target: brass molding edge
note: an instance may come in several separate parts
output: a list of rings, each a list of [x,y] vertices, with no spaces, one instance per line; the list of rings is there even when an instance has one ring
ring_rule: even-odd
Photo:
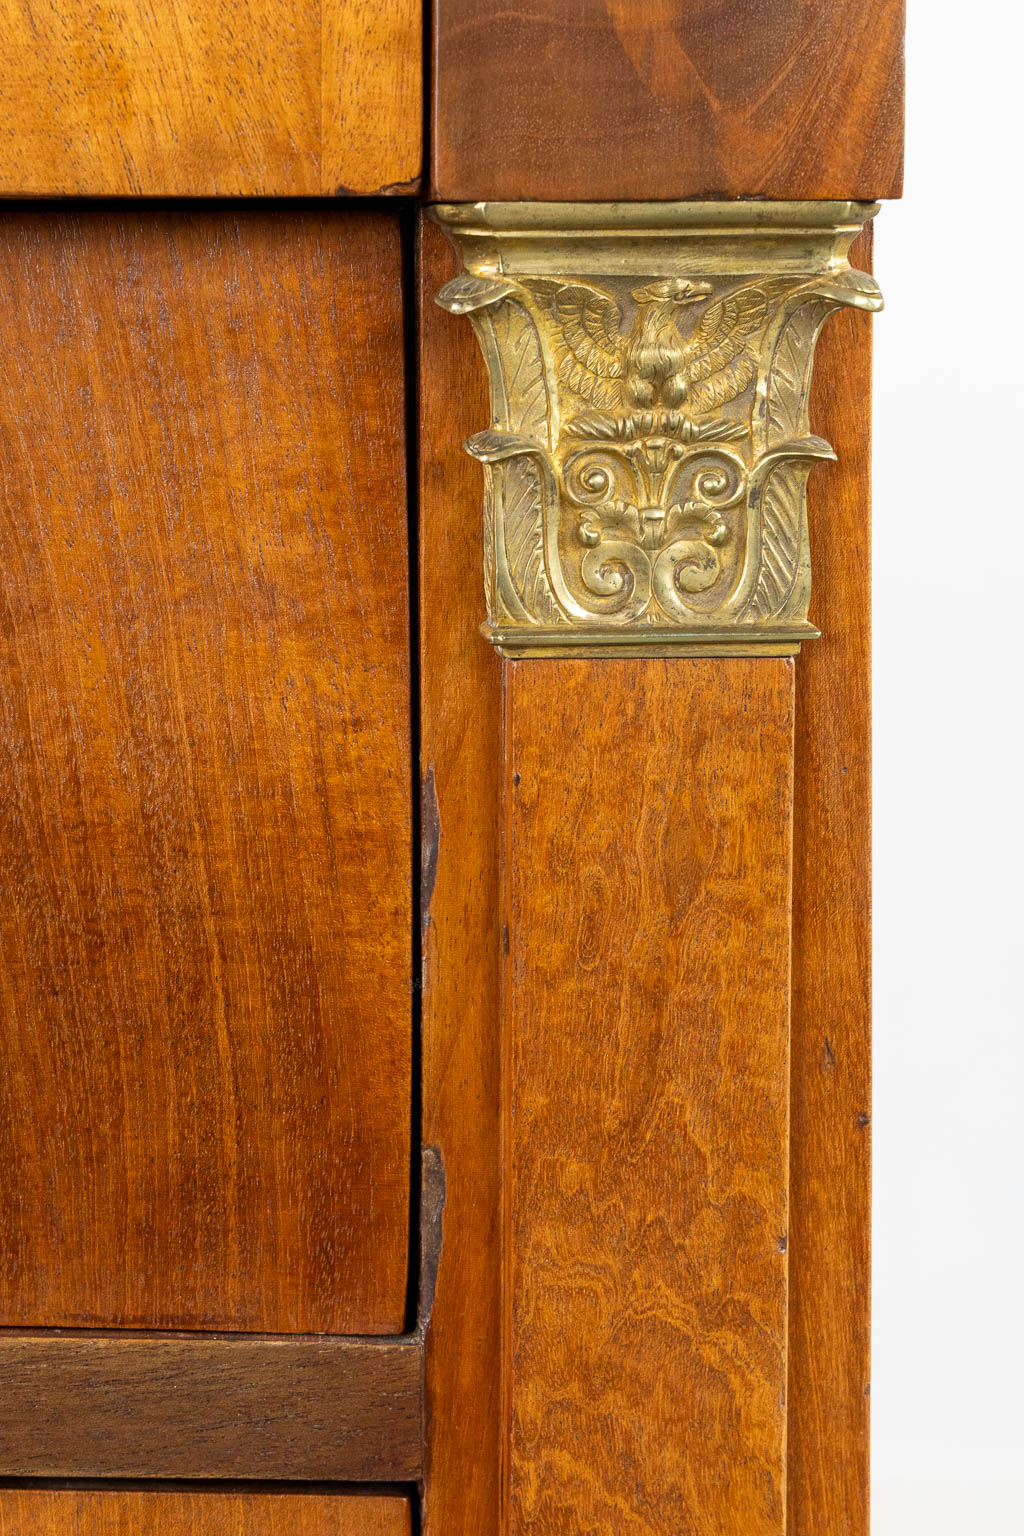
[[[486,360],[491,385],[491,427],[470,437],[465,448],[484,465],[485,633],[506,656],[636,655],[791,655],[818,632],[808,620],[811,574],[806,518],[806,479],[815,461],[836,457],[828,443],[810,433],[808,403],[816,340],[827,317],[844,305],[877,312],[883,301],[874,279],[849,267],[849,246],[879,205],[848,202],[446,205],[430,210],[461,251],[466,272],[440,290],[438,304],[470,319]]]

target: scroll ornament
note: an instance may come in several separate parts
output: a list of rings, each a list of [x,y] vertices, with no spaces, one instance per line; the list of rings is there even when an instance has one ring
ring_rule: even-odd
[[[876,311],[883,303],[874,279],[849,267],[845,252],[872,209],[860,204],[719,204],[715,205],[481,205],[434,210],[463,251],[468,272],[445,285],[437,303],[472,322],[488,366],[493,422],[465,445],[485,467],[484,550],[488,634],[505,654],[791,654],[818,632],[809,621],[810,557],[805,504],[808,473],[817,460],[836,457],[828,443],[809,431],[808,402],[816,340],[827,317],[844,305]]]

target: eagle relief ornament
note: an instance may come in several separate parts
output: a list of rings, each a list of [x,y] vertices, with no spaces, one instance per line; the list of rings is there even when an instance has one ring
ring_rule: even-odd
[[[810,561],[805,509],[807,476],[816,460],[835,458],[829,444],[809,431],[808,400],[816,339],[827,316],[844,305],[874,311],[883,305],[876,282],[848,265],[848,247],[877,206],[851,203],[732,202],[641,205],[480,204],[437,207],[432,212],[460,248],[467,273],[444,285],[436,302],[472,322],[490,373],[492,423],[465,444],[485,468],[484,551],[487,634],[508,655],[639,654],[791,654],[818,632],[809,621]]]

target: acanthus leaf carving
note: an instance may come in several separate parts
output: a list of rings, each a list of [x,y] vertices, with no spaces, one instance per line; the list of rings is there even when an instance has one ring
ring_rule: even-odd
[[[815,343],[826,318],[843,304],[877,310],[882,302],[873,279],[848,267],[846,250],[872,208],[854,204],[758,205],[745,224],[735,205],[678,206],[678,228],[660,210],[645,228],[643,207],[488,205],[435,210],[462,249],[469,272],[445,286],[437,302],[472,320],[491,379],[492,427],[473,435],[466,448],[484,464],[488,618],[492,639],[509,654],[721,649],[729,653],[790,653],[816,632],[808,619],[810,569],[805,506],[807,476],[816,459],[835,457],[829,445],[809,432],[808,401]]]

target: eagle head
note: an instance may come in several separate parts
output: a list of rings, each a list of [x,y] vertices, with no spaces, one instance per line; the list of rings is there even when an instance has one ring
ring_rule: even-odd
[[[702,281],[696,282],[680,277],[669,277],[646,284],[632,291],[632,296],[638,303],[667,301],[682,304],[694,302],[709,295],[712,291],[711,283]]]

